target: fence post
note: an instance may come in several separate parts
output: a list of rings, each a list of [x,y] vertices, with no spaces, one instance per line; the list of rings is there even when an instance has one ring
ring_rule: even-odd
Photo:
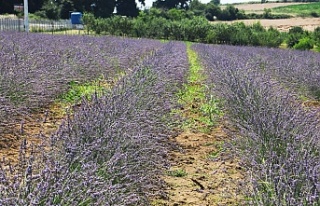
[[[21,30],[20,20],[18,17],[18,29],[19,33],[21,31],[20,28]]]

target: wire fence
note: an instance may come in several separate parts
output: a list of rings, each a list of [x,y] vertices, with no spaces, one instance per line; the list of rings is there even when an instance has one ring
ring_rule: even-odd
[[[71,30],[83,30],[83,25],[79,25],[71,24],[71,20],[54,20],[40,19],[38,20],[34,19],[30,19],[29,22],[29,31],[32,32],[67,32]],[[24,22],[24,20],[20,18],[0,18],[0,31],[25,31]]]

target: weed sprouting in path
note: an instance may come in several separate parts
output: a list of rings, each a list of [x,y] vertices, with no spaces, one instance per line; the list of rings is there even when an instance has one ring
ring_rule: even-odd
[[[167,190],[168,200],[156,200],[151,204],[156,205],[216,205],[238,205],[242,201],[242,197],[238,192],[238,187],[237,183],[243,178],[241,169],[235,160],[229,158],[223,144],[228,139],[227,135],[223,132],[219,119],[223,114],[220,101],[208,92],[202,67],[199,62],[197,53],[191,49],[191,44],[187,43],[187,51],[189,63],[189,70],[187,80],[183,87],[178,93],[179,101],[182,106],[181,110],[175,111],[185,118],[182,126],[183,132],[176,137],[172,137],[170,140],[177,144],[181,149],[169,152],[169,158],[171,166],[167,173],[163,178],[168,186]]]

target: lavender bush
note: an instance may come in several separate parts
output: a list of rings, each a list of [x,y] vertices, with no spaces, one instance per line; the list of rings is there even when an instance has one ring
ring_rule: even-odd
[[[118,73],[129,72],[128,65],[134,66],[136,64],[149,53],[161,47],[162,43],[157,41],[142,39],[130,39],[111,37],[69,36],[56,36],[40,34],[30,34],[20,33],[4,32],[0,34],[0,100],[1,104],[0,111],[0,133],[4,132],[3,125],[7,125],[13,120],[20,119],[27,112],[47,106],[51,103],[61,94],[65,92],[69,89],[68,83],[75,81],[81,83],[95,80],[100,77],[105,81],[112,81]]]
[[[250,184],[248,188],[250,198],[248,203],[254,205],[320,205],[320,177],[319,128],[318,111],[307,110],[301,106],[293,90],[288,89],[289,75],[292,74],[292,78],[297,78],[292,71],[282,75],[275,69],[277,61],[280,57],[275,53],[272,61],[272,56],[248,55],[252,48],[223,46],[208,46],[199,44],[194,47],[199,53],[202,59],[209,77],[207,84],[211,86],[211,92],[224,99],[229,121],[234,129],[233,135],[236,136],[233,146],[234,151],[242,157],[243,161],[249,172]],[[287,78],[282,79],[283,75]],[[290,58],[299,58],[295,56]]]
[[[69,118],[50,139],[49,144],[44,142],[43,147],[35,147],[29,159],[22,154],[26,145],[22,145],[20,165],[14,167],[3,163],[0,172],[0,205],[148,205],[149,198],[160,193],[163,184],[158,176],[167,165],[165,158],[167,149],[166,138],[174,132],[171,128],[177,119],[168,113],[177,106],[175,93],[183,85],[188,68],[188,64],[185,45],[181,43],[171,42],[149,56],[137,66],[132,68],[132,72],[123,78],[114,86],[110,92],[99,98],[95,95],[90,103],[84,99],[80,109]]]
[[[232,47],[220,46],[221,50],[227,49],[226,50],[227,55],[237,56],[237,58],[245,59],[246,60],[241,62],[257,69],[259,68],[261,72],[266,72],[272,78],[276,79],[287,87],[301,95],[306,96],[309,98],[319,100],[320,96],[320,77],[319,66],[320,58],[319,54],[311,51],[284,50],[275,48],[251,47]],[[230,61],[227,58],[226,61]]]

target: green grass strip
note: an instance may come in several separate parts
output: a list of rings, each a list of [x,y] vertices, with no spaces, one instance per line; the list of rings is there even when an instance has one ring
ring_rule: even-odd
[[[100,97],[102,96],[111,90],[112,85],[108,83],[105,79],[99,78],[99,79],[89,82],[81,83],[77,81],[72,81],[68,83],[69,87],[68,91],[58,96],[56,100],[55,101],[55,106],[56,104],[59,108],[63,108],[66,109],[70,112],[73,112],[73,106],[75,106],[79,104],[84,99],[90,101],[94,94]],[[67,111],[62,111],[63,115]]]
[[[310,3],[304,4],[292,5],[277,7],[272,9],[272,12],[280,13],[295,14],[299,16],[312,16],[316,17],[320,15],[320,3],[318,2],[314,3]]]
[[[207,86],[204,84],[206,77],[203,72],[202,67],[198,59],[197,53],[191,49],[191,43],[187,43],[187,53],[189,61],[189,70],[188,81],[178,95],[179,95],[180,103],[183,105],[182,116],[186,118],[186,121],[184,125],[184,129],[195,129],[204,132],[209,132],[216,123],[217,119],[222,113],[219,107],[219,101],[211,95],[207,95]]]

